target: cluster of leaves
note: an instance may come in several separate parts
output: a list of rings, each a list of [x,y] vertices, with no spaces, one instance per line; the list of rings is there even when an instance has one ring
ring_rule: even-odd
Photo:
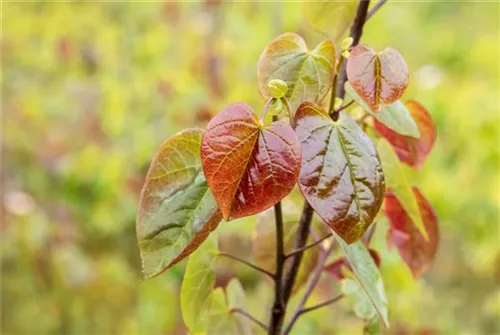
[[[379,52],[366,45],[351,46],[353,39],[345,39],[338,53],[333,40],[327,39],[310,51],[302,37],[293,33],[285,33],[272,41],[263,51],[258,64],[258,83],[262,96],[268,101],[259,119],[247,103],[231,104],[218,113],[209,123],[206,129],[187,129],[167,139],[153,160],[142,191],[137,222],[137,233],[146,279],[158,275],[198,249],[189,259],[181,291],[181,308],[185,323],[191,332],[224,333],[249,332],[248,324],[234,312],[244,310],[242,286],[235,280],[225,289],[212,289],[215,279],[214,266],[219,253],[215,237],[209,235],[223,219],[227,221],[261,213],[284,199],[297,184],[305,199],[331,231],[346,256],[323,267],[327,271],[342,281],[345,295],[355,293],[358,298],[355,313],[367,321],[367,327],[378,323],[379,317],[388,326],[387,301],[378,267],[380,260],[377,252],[368,248],[373,225],[383,203],[390,226],[387,237],[388,244],[396,246],[402,258],[417,278],[430,266],[436,251],[439,236],[436,216],[431,206],[419,189],[408,182],[403,163],[417,170],[431,151],[436,135],[430,113],[417,101],[400,102],[408,84],[408,68],[401,54],[391,47]],[[275,253],[265,251],[270,245],[259,246],[260,240],[254,240],[254,254],[261,266],[272,274]],[[345,60],[348,81],[344,85],[349,98],[335,97],[338,73]],[[259,232],[275,237],[275,232],[266,233],[261,225],[273,225],[266,220],[258,223]],[[310,265],[314,268],[317,254],[312,253]],[[305,276],[297,283],[306,282],[309,271],[304,269]],[[328,92],[332,92],[330,100],[325,102]],[[273,121],[268,120],[267,115],[273,115]]]

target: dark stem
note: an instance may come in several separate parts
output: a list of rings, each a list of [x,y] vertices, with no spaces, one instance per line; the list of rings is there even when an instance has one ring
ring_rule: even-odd
[[[356,15],[350,30],[350,35],[353,39],[352,47],[356,46],[359,42],[363,32],[363,27],[366,21],[368,9],[370,1],[368,0],[361,0],[358,4]],[[343,99],[345,95],[344,85],[347,80],[346,69],[346,62],[343,63],[341,68],[336,89],[336,96]],[[335,122],[339,116],[339,112],[335,112],[332,117]]]
[[[306,245],[311,225],[313,215],[314,211],[306,199],[295,237],[295,241],[294,250],[298,250],[302,248]],[[303,250],[291,257],[291,264],[285,276],[284,289],[284,294],[285,308],[287,304],[291,294],[292,290],[299,268],[303,255]]]
[[[339,294],[339,295],[322,303],[306,308],[305,308],[300,311],[300,315],[304,314],[308,312],[312,311],[325,306],[330,305],[335,303],[344,297],[344,295],[343,294]]]
[[[285,328],[284,334],[288,334],[296,321],[302,313],[304,306],[307,302],[308,298],[309,298],[320,279],[324,266],[326,263],[329,255],[332,249],[334,244],[332,243],[325,249],[323,249],[319,260],[314,270],[312,279],[309,282],[305,292],[297,306],[297,307],[288,324]]]
[[[272,309],[270,327],[269,325],[268,334],[279,334],[281,330],[284,315],[286,310],[283,295],[282,282],[283,284],[283,273],[285,260],[284,247],[284,240],[283,223],[281,202],[278,202],[274,207],[275,214],[276,234],[276,271],[274,279],[275,287],[275,297]]]
[[[266,325],[262,322],[251,315],[245,311],[239,308],[235,308],[230,310],[231,313],[238,313],[246,317],[262,328],[267,331],[268,329]]]
[[[262,273],[267,275],[273,279],[275,278],[275,275],[272,273],[258,266],[251,263],[236,256],[223,252],[219,252],[218,256],[221,256],[229,258],[235,260],[248,266]]]
[[[285,257],[286,258],[292,257],[294,255],[300,252],[304,251],[313,247],[319,244],[332,236],[332,234],[328,234],[320,239],[301,248],[296,250],[294,250],[287,254]]]
[[[369,12],[367,15],[366,20],[370,19],[387,1],[388,0],[380,0]]]

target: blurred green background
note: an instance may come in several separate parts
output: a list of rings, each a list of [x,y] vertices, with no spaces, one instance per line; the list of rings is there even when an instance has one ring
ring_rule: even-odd
[[[261,52],[270,40],[285,31],[296,31],[307,38],[310,48],[323,38],[308,26],[301,3],[222,3],[214,0],[200,3],[160,2],[2,2],[2,199],[2,287],[1,332],[5,334],[185,334],[179,310],[179,292],[185,261],[159,277],[145,282],[140,279],[140,263],[135,238],[135,215],[139,191],[151,158],[165,138],[185,127],[202,126],[220,109],[230,102],[247,101],[258,110],[264,105],[256,84],[256,63]],[[410,86],[403,99],[416,98],[430,110],[439,131],[436,147],[419,174],[411,176],[434,205],[440,218],[441,244],[434,264],[421,280],[415,282],[395,251],[385,248],[386,223],[381,219],[374,243],[382,255],[382,269],[389,301],[392,323],[391,334],[500,334],[500,242],[499,227],[500,149],[499,126],[500,4],[495,2],[390,2],[367,23],[362,41],[380,50],[389,45],[399,50],[406,59],[411,73]],[[361,334],[362,323],[353,316],[351,304],[344,302],[309,314],[297,323],[294,334]],[[218,284],[237,274],[247,291],[250,312],[267,322],[265,303],[271,302],[271,288],[255,273],[230,261],[220,264]],[[249,258],[254,217],[220,225],[221,246]],[[326,276],[310,303],[319,302],[339,290],[339,283]]]

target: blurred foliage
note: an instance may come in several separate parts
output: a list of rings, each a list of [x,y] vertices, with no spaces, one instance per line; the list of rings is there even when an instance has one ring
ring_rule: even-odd
[[[256,64],[261,51],[275,37],[288,30],[306,36],[309,46],[319,42],[323,37],[308,26],[301,3],[223,3],[213,0],[201,3],[67,2],[2,2],[2,202],[2,334],[182,334],[186,333],[179,310],[179,292],[185,260],[158,278],[141,282],[139,258],[135,235],[135,216],[139,191],[152,156],[164,138],[185,127],[203,126],[217,111],[230,102],[246,101],[259,110],[263,105],[256,82]],[[409,89],[402,100],[415,98],[430,110],[438,129],[437,145],[419,174],[411,175],[437,210],[441,227],[441,245],[432,268],[416,283],[395,250],[388,251],[384,244],[388,225],[382,217],[373,243],[382,256],[382,270],[388,295],[392,333],[477,333],[490,334],[500,332],[499,174],[500,169],[499,106],[499,2],[390,2],[366,24],[363,41],[380,50],[389,45],[399,50],[407,60],[411,75]],[[310,313],[297,323],[294,334],[341,333],[361,333],[362,326],[346,300],[337,305]],[[237,274],[247,292],[249,310],[261,320],[268,320],[263,304],[272,300],[271,289],[259,275],[229,260],[221,260],[216,285],[223,285]],[[250,240],[255,217],[220,225],[221,248],[251,258]],[[310,304],[334,295],[341,286],[326,275]]]

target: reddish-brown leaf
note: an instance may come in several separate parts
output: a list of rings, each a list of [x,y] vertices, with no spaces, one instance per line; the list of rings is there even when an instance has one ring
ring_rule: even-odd
[[[408,71],[406,63],[400,53],[396,49],[388,48],[377,54],[374,49],[366,45],[358,45],[351,50],[351,54],[347,62],[347,77],[355,92],[366,102],[373,112],[378,112],[385,105],[391,104],[397,101],[402,95],[406,89],[408,84]]]
[[[407,264],[415,278],[419,277],[428,269],[434,258],[438,247],[439,233],[437,218],[436,214],[432,206],[429,202],[422,194],[418,188],[414,187],[413,191],[417,199],[422,219],[429,237],[428,242],[418,230],[402,207],[398,199],[390,192],[386,192],[384,209],[390,223],[387,242],[389,247],[396,246],[400,255],[405,263]]]
[[[354,272],[349,262],[346,257],[341,257],[326,265],[325,264],[324,270],[335,278],[341,281],[345,277],[343,272],[342,267],[346,267],[349,271]],[[373,249],[369,249],[370,256],[372,257],[377,267],[380,268],[381,263],[381,259],[379,253]]]
[[[335,123],[321,107],[313,103],[305,102],[299,107],[295,116],[295,129],[301,144],[303,157],[299,180],[299,185],[302,193],[309,203],[324,221],[340,236],[348,243],[352,243],[359,239],[371,223],[381,207],[385,190],[385,183],[381,164],[374,145],[370,138],[364,133],[354,120],[344,113],[340,113],[339,119]]]
[[[401,161],[416,169],[420,168],[431,151],[436,139],[436,129],[431,116],[424,106],[418,102],[413,100],[411,100],[405,103],[405,106],[415,121],[420,131],[420,138],[415,138],[401,135],[390,129],[380,122],[375,119],[374,124],[377,131],[390,142]]]
[[[244,103],[237,103],[228,106],[220,112],[211,120],[203,137],[201,152],[203,170],[209,186],[217,202],[225,220],[229,220],[251,215],[258,213],[274,205],[283,198],[293,189],[299,173],[301,156],[300,147],[296,136],[292,128],[281,120],[266,126],[261,125],[254,115],[251,107]]]

